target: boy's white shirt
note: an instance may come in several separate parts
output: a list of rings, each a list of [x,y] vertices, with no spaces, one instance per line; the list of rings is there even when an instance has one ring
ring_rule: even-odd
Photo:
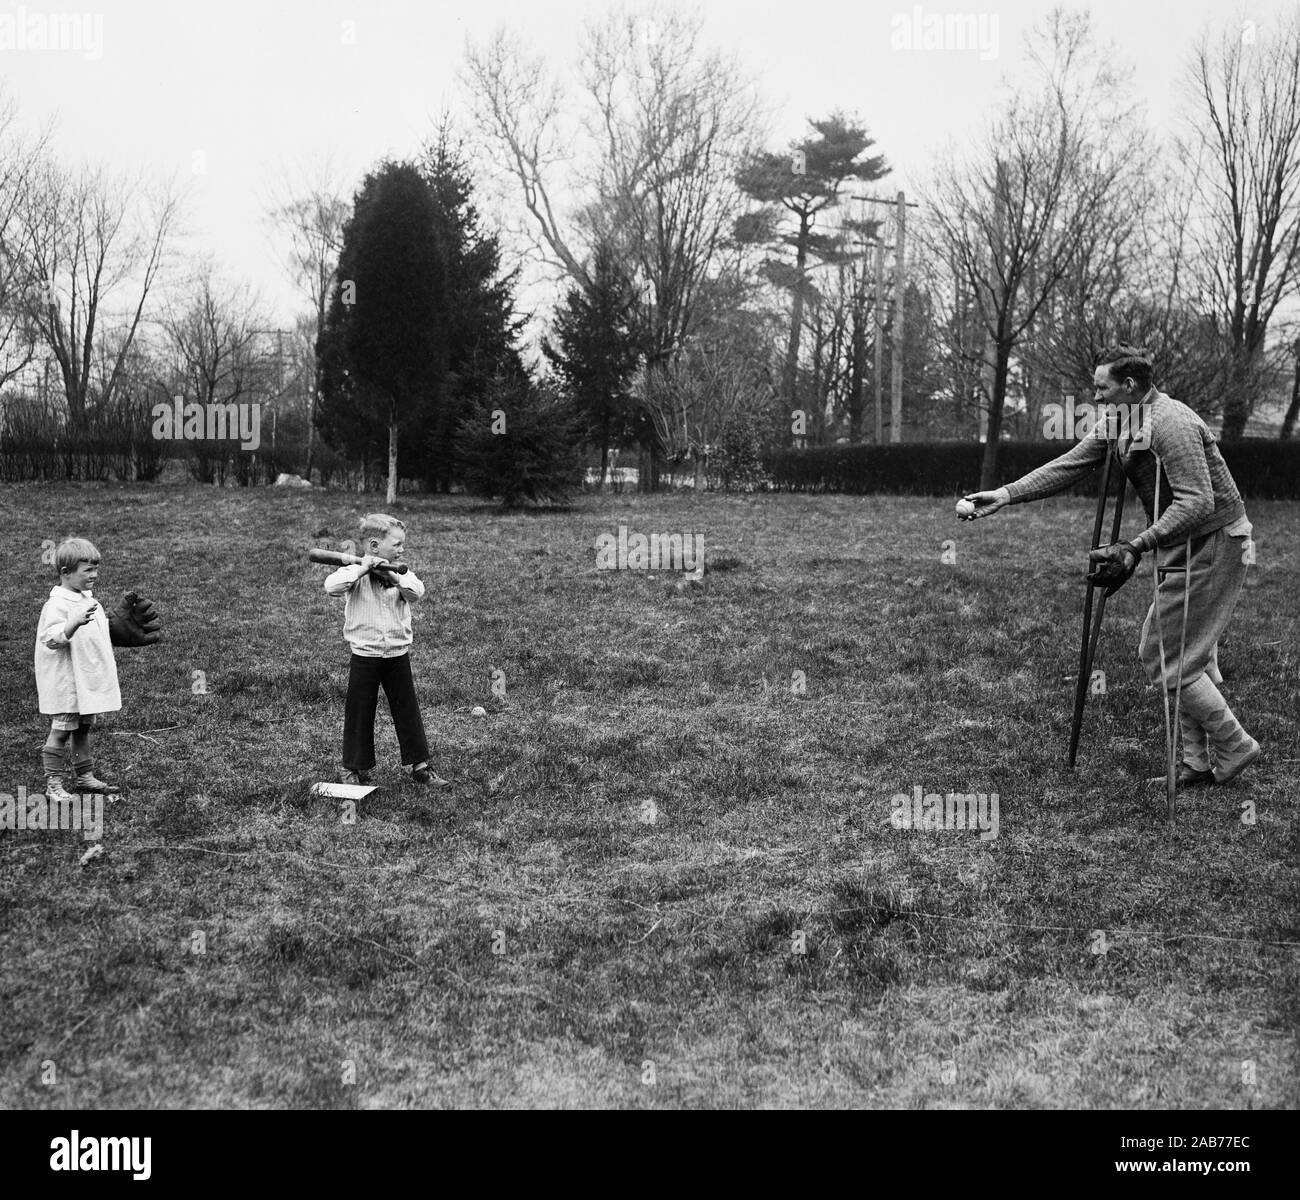
[[[107,616],[101,603],[91,621],[75,630],[70,640],[63,630],[69,618],[80,615],[94,598],[56,584],[41,612],[35,649],[35,672],[39,701],[39,710],[42,714],[77,713],[84,716],[121,710],[121,698]]]
[[[345,596],[344,635],[354,654],[364,657],[396,657],[409,652],[413,639],[410,604],[424,596],[425,586],[408,566],[407,574],[393,577],[398,580],[398,587],[385,588],[362,566],[354,564],[341,567],[324,580],[324,589],[330,596]]]

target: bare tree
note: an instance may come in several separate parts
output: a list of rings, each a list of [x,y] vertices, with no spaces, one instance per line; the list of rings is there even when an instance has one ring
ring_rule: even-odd
[[[92,404],[111,404],[179,215],[179,201],[170,188],[149,188],[142,179],[111,175],[105,168],[86,167],[69,172],[44,156],[14,215],[26,241],[32,277],[43,285],[26,293],[25,310],[41,342],[49,349],[59,369],[70,422],[83,427]],[[102,370],[96,369],[97,347],[104,338],[116,347]],[[114,305],[120,293],[129,297],[124,307]]]
[[[561,86],[551,75],[542,56],[530,56],[519,37],[499,28],[482,48],[467,44],[464,74],[474,123],[489,146],[501,154],[500,162],[492,155],[485,156],[485,166],[495,166],[517,185],[529,219],[513,231],[526,237],[542,263],[558,264],[564,274],[589,292],[593,283],[584,265],[589,247],[571,248],[567,231],[550,196],[562,182],[557,176],[572,156],[566,145],[561,118],[568,109]]]
[[[689,459],[694,463],[696,491],[704,492],[708,460],[736,425],[746,421],[763,422],[771,405],[773,393],[770,374],[763,365],[729,343],[709,343],[699,352],[691,351],[654,369],[652,384],[645,389],[646,404],[661,442],[671,459]]]
[[[332,165],[326,160],[314,168],[309,178],[300,183],[284,180],[267,206],[268,218],[281,236],[287,240],[285,258],[290,277],[310,304],[314,328],[313,344],[324,328],[326,312],[337,271],[338,258],[342,245],[342,229],[352,209],[343,185]],[[313,354],[311,372],[305,472],[310,481],[315,447],[315,420],[319,402],[319,390]]]
[[[733,177],[748,148],[762,132],[756,119],[757,99],[732,59],[702,46],[702,17],[654,6],[647,10],[617,12],[587,29],[581,42],[577,102],[571,105],[561,84],[514,38],[500,31],[483,47],[468,47],[465,74],[477,128],[497,152],[523,201],[529,220],[530,240],[539,257],[590,293],[594,284],[585,265],[597,244],[617,247],[625,268],[653,296],[647,307],[648,354],[657,361],[673,357],[692,329],[702,283],[718,266],[723,234],[739,211],[740,199]],[[580,198],[569,210],[561,212],[554,200],[563,186]]]
[[[16,101],[0,92],[0,388],[22,373],[34,357],[37,342],[35,329],[29,317],[27,300],[47,295],[46,281],[35,277],[28,245],[27,231],[19,218],[33,185],[33,175],[44,154],[49,135],[48,129],[33,137],[24,136],[18,126]]]
[[[926,203],[932,222],[928,234],[935,260],[950,263],[962,282],[961,292],[984,335],[985,395],[987,433],[980,487],[996,487],[999,443],[1013,357],[1039,313],[1068,277],[1075,276],[1089,295],[1105,276],[1104,265],[1128,236],[1142,200],[1142,137],[1123,102],[1123,90],[1106,54],[1093,45],[1088,14],[1054,11],[1029,38],[1030,59],[1037,65],[1043,88],[1035,95],[1016,94],[994,119],[982,146],[964,161],[940,164]],[[975,352],[968,342],[959,352]]]
[[[1269,325],[1280,303],[1300,292],[1300,68],[1300,12],[1293,12],[1273,26],[1249,27],[1249,36],[1231,26],[1213,46],[1207,33],[1194,53],[1188,80],[1195,107],[1188,114],[1189,132],[1182,157],[1190,163],[1204,162],[1207,170],[1194,172],[1190,182],[1197,200],[1191,227],[1196,247],[1196,277],[1203,305],[1230,350],[1233,368],[1221,432],[1225,441],[1242,437],[1257,394],[1256,381]]]
[[[749,148],[764,134],[756,93],[746,85],[734,60],[702,45],[702,17],[655,4],[639,11],[619,10],[587,28],[580,44],[574,103],[538,57],[530,56],[517,40],[499,32],[482,48],[468,47],[465,75],[477,127],[523,201],[529,241],[540,261],[592,294],[594,283],[585,265],[598,244],[612,245],[642,299],[640,322],[649,381],[681,352],[695,330],[708,321],[700,306],[712,277],[725,271],[725,236],[742,208],[735,175]],[[641,483],[654,487],[654,443]],[[563,212],[555,201],[563,188],[577,199]]]
[[[278,332],[268,329],[257,298],[246,285],[227,283],[218,277],[210,260],[201,261],[190,285],[189,299],[181,306],[170,304],[161,322],[164,346],[161,357],[168,363],[165,376],[157,380],[169,395],[182,394],[186,401],[207,405],[256,404],[271,412],[271,429],[258,436],[274,441],[275,403],[292,384],[285,373],[282,340]],[[199,441],[189,447],[191,470],[199,481],[224,483],[228,468],[233,468],[235,479],[244,486],[253,481],[255,461],[251,455],[231,450],[230,444]]]
[[[170,309],[162,322],[178,382],[183,386],[187,399],[200,403],[233,403],[255,390],[260,375],[258,346],[262,325],[256,310],[256,302],[246,286],[228,286],[215,277],[211,262],[204,262],[198,271],[194,295],[184,309]]]
[[[586,33],[582,65],[583,82],[592,100],[586,128],[600,150],[594,197],[579,216],[590,239],[621,247],[623,259],[653,291],[648,354],[656,362],[671,360],[696,325],[700,288],[717,267],[721,242],[744,205],[735,176],[752,142],[756,102],[732,59],[702,46],[702,16],[675,9],[653,8],[645,12],[619,12]]]
[[[1086,395],[1097,352],[1103,347],[1123,342],[1147,348],[1156,366],[1156,384],[1209,419],[1220,415],[1233,383],[1232,355],[1199,305],[1189,231],[1194,194],[1177,171],[1153,162],[1146,167],[1150,193],[1127,237],[1102,246],[1091,240],[1040,314],[1035,339],[1021,353],[1046,388],[1058,397],[1080,390]]]

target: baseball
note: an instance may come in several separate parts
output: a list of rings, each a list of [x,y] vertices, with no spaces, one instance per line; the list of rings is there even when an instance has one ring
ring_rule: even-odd
[[[479,706],[474,706],[471,711],[471,715],[477,718],[481,718],[487,715],[485,707]]]
[[[967,499],[963,498],[956,503],[955,510],[958,517],[964,519],[969,519],[973,517],[977,508],[974,503]]]

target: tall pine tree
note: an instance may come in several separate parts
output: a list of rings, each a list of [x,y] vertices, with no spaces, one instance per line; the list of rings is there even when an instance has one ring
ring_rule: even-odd
[[[875,142],[863,128],[837,112],[827,119],[809,121],[816,134],[792,145],[787,153],[760,152],[752,156],[736,176],[740,190],[762,206],[738,220],[735,233],[738,242],[784,248],[794,253],[793,267],[784,255],[768,258],[764,271],[773,283],[791,292],[793,300],[782,393],[792,407],[797,406],[797,370],[804,304],[811,287],[809,275],[814,259],[831,264],[843,254],[841,240],[832,231],[818,232],[815,228],[819,214],[841,202],[841,188],[849,179],[867,183],[881,179],[890,172],[883,156],[862,157]]]
[[[515,314],[513,293],[517,272],[502,273],[499,235],[484,229],[473,195],[473,184],[467,157],[444,116],[434,139],[425,147],[419,166],[433,198],[439,232],[446,251],[446,276],[449,300],[442,401],[411,442],[421,455],[418,470],[431,490],[448,491],[457,472],[459,431],[469,419],[486,418],[493,406],[492,397],[526,388],[529,382],[516,343],[524,319]]]
[[[545,340],[542,348],[555,369],[579,416],[585,439],[600,446],[600,491],[607,475],[610,445],[631,435],[632,400],[627,386],[640,358],[640,336],[636,326],[637,297],[629,279],[609,244],[599,244],[588,272],[592,285],[589,290],[577,286],[571,287],[554,322],[555,341]]]
[[[451,313],[446,252],[433,193],[416,165],[386,162],[367,176],[354,201],[353,214],[344,227],[337,278],[324,328],[316,344],[322,396],[317,423],[329,444],[351,455],[357,449],[370,458],[381,428],[387,432],[388,460],[387,504],[393,503],[397,494],[399,444],[402,427],[424,424],[438,408],[450,358]]]

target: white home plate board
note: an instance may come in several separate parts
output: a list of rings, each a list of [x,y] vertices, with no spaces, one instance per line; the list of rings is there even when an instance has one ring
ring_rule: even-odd
[[[311,790],[311,795],[333,798],[360,800],[377,790],[377,785],[360,785],[322,782],[315,784]]]

